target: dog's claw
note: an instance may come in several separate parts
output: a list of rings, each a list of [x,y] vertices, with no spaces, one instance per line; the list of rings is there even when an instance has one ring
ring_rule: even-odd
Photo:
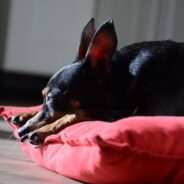
[[[34,145],[39,145],[43,144],[43,141],[39,139],[39,137],[36,132],[32,132],[32,133],[27,134],[21,137],[20,138],[20,142],[28,141],[29,142]]]
[[[17,116],[12,117],[12,122],[17,125],[21,126],[22,125],[20,120],[20,116],[19,115],[15,115]]]
[[[25,135],[21,137],[20,136],[20,141],[23,142],[29,138],[28,134]]]
[[[5,120],[8,122],[12,122],[12,117],[10,117]]]
[[[30,131],[29,127],[22,127],[18,130],[17,134],[18,132],[19,137],[23,137],[27,135]]]

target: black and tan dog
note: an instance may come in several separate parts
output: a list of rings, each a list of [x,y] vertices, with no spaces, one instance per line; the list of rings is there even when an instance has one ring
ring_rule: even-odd
[[[81,42],[79,48],[78,55],[75,61],[60,70],[51,78],[43,92],[43,96],[44,100],[42,109],[38,112],[32,112],[14,117],[11,120],[21,127],[18,132],[19,136],[22,141],[27,140],[34,145],[42,144],[46,136],[59,131],[70,124],[86,120],[99,120],[112,121],[124,117],[135,115],[184,115],[184,44],[171,41],[154,41],[137,43],[125,47],[117,51],[117,39],[112,19],[107,21],[95,32],[94,19],[91,19],[84,28],[81,38]]]

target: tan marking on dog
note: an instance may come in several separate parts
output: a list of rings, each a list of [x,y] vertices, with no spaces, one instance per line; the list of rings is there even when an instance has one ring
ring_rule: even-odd
[[[65,116],[63,112],[58,112],[56,113],[54,118],[53,119],[60,116],[60,118],[54,121],[53,122],[53,123],[48,124],[37,129],[30,133],[29,138],[30,143],[36,145],[44,144],[43,143],[46,137],[52,134],[58,133],[58,132],[67,127],[73,124],[84,121],[90,120],[90,119],[87,112],[84,110],[77,110],[74,112],[65,112]]]
[[[19,115],[19,121],[27,121],[31,118],[36,114],[37,114],[38,111],[30,111],[32,112],[22,113]]]
[[[30,133],[30,137],[29,140],[32,144],[36,145],[40,144],[44,144],[43,143],[46,137],[52,134],[57,133],[67,126],[71,124],[76,119],[76,115],[74,114],[66,114],[66,115],[52,123],[44,126]]]
[[[45,97],[49,92],[50,91],[50,87],[46,86],[42,91],[42,95]]]

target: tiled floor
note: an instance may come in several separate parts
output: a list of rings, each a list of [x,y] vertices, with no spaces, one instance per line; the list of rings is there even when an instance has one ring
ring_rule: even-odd
[[[1,119],[0,120],[0,183],[5,184],[17,183],[18,184],[51,184],[77,184],[81,183],[55,173],[41,167],[32,162],[22,151],[20,147],[18,142],[16,141],[12,135],[12,131],[10,127]],[[25,105],[22,103],[9,103],[7,102],[3,104],[10,105]],[[26,106],[28,105],[27,103]]]

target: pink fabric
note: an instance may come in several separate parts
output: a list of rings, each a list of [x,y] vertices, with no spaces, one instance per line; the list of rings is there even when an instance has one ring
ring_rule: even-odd
[[[162,184],[180,184],[184,183],[184,117],[130,117],[111,123],[102,122],[98,121],[84,122],[70,126],[59,133],[48,137],[42,147],[36,148],[28,143],[21,143],[23,150],[33,161],[42,166],[66,176],[89,183],[120,183],[131,184],[135,183]],[[7,118],[12,115],[22,112],[41,108],[39,107],[24,108],[12,107],[0,107],[0,114]],[[12,126],[14,127],[16,133],[16,127]]]

